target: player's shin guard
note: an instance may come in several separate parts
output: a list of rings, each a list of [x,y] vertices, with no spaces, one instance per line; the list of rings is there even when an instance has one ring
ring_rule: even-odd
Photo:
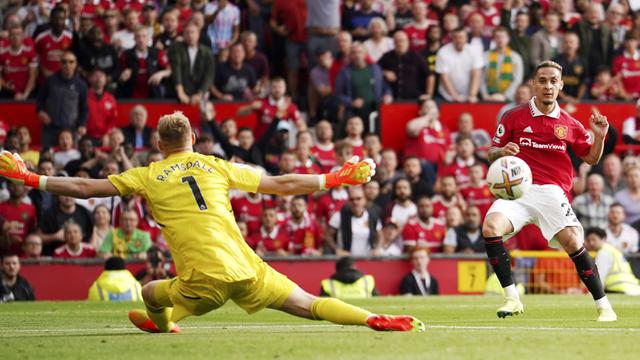
[[[326,320],[336,324],[347,325],[366,325],[366,319],[372,313],[334,298],[316,298],[311,306],[311,312],[315,320]]]
[[[504,288],[514,284],[510,266],[510,259],[502,240],[502,236],[498,236],[494,237],[484,237],[485,249],[491,265],[499,280],[502,287]]]
[[[581,249],[569,255],[575,265],[577,271],[582,281],[592,295],[594,300],[598,300],[606,296],[605,294],[601,280],[599,276],[598,270],[594,261],[584,246]]]

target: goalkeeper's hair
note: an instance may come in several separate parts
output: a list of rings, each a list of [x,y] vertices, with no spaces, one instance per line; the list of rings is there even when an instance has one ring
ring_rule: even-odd
[[[158,127],[158,133],[163,144],[170,145],[175,145],[179,146],[189,142],[190,144],[192,131],[189,119],[180,111],[176,111],[176,112],[162,116],[159,120]]]

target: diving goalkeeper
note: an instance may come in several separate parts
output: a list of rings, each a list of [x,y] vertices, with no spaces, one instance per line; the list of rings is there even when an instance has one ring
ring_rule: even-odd
[[[158,126],[159,147],[166,158],[145,167],[134,168],[106,179],[91,179],[42,176],[29,172],[19,156],[5,151],[0,154],[0,175],[12,181],[56,194],[81,198],[123,196],[136,193],[150,202],[155,219],[161,228],[175,262],[177,277],[170,280],[152,281],[143,287],[142,293],[146,310],[131,310],[128,317],[134,325],[146,332],[180,332],[177,322],[188,316],[204,314],[221,307],[229,298],[250,314],[265,308],[277,309],[297,316],[315,320],[326,320],[337,324],[367,326],[375,330],[421,331],[425,328],[422,322],[411,316],[377,315],[333,298],[318,298],[306,292],[260,259],[245,242],[235,221],[228,195],[230,189],[281,195],[304,194],[346,185],[359,185],[368,182],[375,173],[375,164],[369,159],[362,161],[354,158],[336,172],[322,175],[300,175],[268,176],[248,166],[228,162],[215,157],[194,153],[192,146],[196,140],[189,121],[180,111],[160,118]]]

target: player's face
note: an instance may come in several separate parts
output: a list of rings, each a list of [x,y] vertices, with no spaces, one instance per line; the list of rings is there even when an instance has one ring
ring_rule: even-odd
[[[418,272],[423,272],[427,270],[427,267],[429,263],[429,258],[427,253],[428,252],[420,250],[422,251],[417,251],[413,253],[411,259],[413,267],[414,270]]]
[[[14,277],[19,274],[20,268],[20,264],[17,256],[8,256],[3,259],[2,264],[2,269],[5,274],[9,277]]]
[[[433,213],[433,206],[431,200],[427,198],[421,198],[418,203],[417,205],[418,209],[418,216],[421,221],[426,222],[430,219]]]
[[[545,105],[552,105],[556,100],[560,91],[563,87],[562,74],[558,69],[550,67],[546,67],[539,69],[535,76],[533,83],[533,88],[535,97]]]
[[[625,212],[623,207],[621,206],[612,206],[609,211],[608,215],[608,219],[611,224],[613,225],[617,225],[622,223],[625,219]]]

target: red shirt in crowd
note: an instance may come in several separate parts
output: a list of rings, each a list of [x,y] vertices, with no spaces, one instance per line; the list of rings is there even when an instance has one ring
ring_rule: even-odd
[[[289,239],[287,231],[282,225],[276,225],[269,234],[262,226],[255,234],[250,236],[247,242],[252,248],[256,249],[260,248],[267,252],[276,252],[279,250],[283,250],[288,251],[289,247]]]
[[[289,234],[289,250],[292,254],[303,255],[310,255],[312,252],[320,247],[322,240],[322,233],[319,224],[312,215],[308,214],[305,214],[301,223],[295,223],[292,217],[286,220],[286,228]]]
[[[500,25],[501,21],[500,11],[495,7],[493,7],[487,10],[485,9],[480,9],[476,12],[483,17],[484,21],[484,26],[482,34],[484,37],[491,38],[493,35],[493,31],[496,27]]]
[[[330,143],[327,147],[320,144],[316,144],[312,147],[311,152],[312,154],[320,164],[324,171],[330,171],[337,163],[334,143]]]
[[[470,185],[470,176],[469,178],[470,167],[476,163],[476,159],[472,158],[466,161],[458,157],[456,157],[451,164],[444,166],[439,167],[438,172],[438,177],[449,176],[453,176],[459,189],[464,189]],[[485,174],[487,170],[486,166],[483,166]]]
[[[141,12],[144,4],[147,1],[143,0],[117,0],[116,2],[116,6],[121,12],[127,9],[132,9]]]
[[[615,57],[613,61],[612,68],[613,75],[621,74],[622,82],[624,88],[626,92],[636,97],[640,96],[640,51],[637,51],[632,57],[626,52]]]
[[[88,93],[88,108],[87,133],[90,136],[95,139],[101,139],[104,135],[109,133],[116,125],[117,117],[117,107],[115,98],[110,93],[105,92],[99,97],[94,91],[90,90]]]
[[[592,144],[592,138],[583,125],[556,104],[553,111],[546,116],[535,106],[535,97],[527,104],[521,105],[509,111],[503,116],[493,139],[493,145],[501,148],[509,142],[513,142],[519,145],[520,151],[517,156],[525,161],[531,169],[533,177],[533,184],[555,184],[562,188],[569,195],[573,182],[573,168],[570,157],[566,152],[569,145],[577,156],[582,157],[588,154]]]
[[[277,101],[270,97],[264,99],[260,99],[261,103],[261,107],[257,111],[257,122],[255,130],[255,138],[258,139],[264,134],[269,126],[273,121],[278,111],[278,103],[286,101],[283,97]],[[286,115],[279,120],[296,122],[301,118],[297,107],[292,101],[286,111]]]
[[[23,93],[28,82],[30,69],[38,67],[38,59],[34,47],[23,44],[18,51],[14,52],[9,46],[0,48],[0,67],[2,75],[3,88],[11,87],[15,93]]]
[[[322,174],[323,172],[321,168],[313,161],[310,159],[306,159],[308,160],[303,163],[298,160],[296,160],[295,166],[293,172],[293,173],[298,174]]]
[[[275,0],[272,7],[271,15],[271,19],[285,26],[288,32],[287,37],[290,40],[302,43],[306,41],[307,37],[305,25],[307,18],[307,9],[306,0]],[[313,53],[309,56],[315,56]]]
[[[433,205],[433,216],[444,223],[446,220],[446,215],[449,208],[454,207],[458,207],[461,211],[465,209],[465,204],[463,198],[458,195],[453,196],[450,200],[446,200],[445,198],[438,194],[434,196],[432,201]]]
[[[63,30],[62,34],[58,38],[53,34],[51,29],[47,29],[38,35],[35,40],[35,49],[39,58],[41,68],[52,73],[59,71],[61,67],[60,61],[64,52],[72,47],[73,37],[71,32],[67,30]]]
[[[423,160],[425,160],[433,164],[438,164],[442,162],[446,150],[450,143],[450,137],[449,132],[445,127],[438,130],[431,127],[424,127],[417,136],[413,138],[409,137],[407,140],[404,152],[404,156],[415,156]]]
[[[150,90],[148,82],[152,74],[149,73],[147,63],[147,52],[143,53],[136,51],[139,69],[138,70],[138,74],[135,83],[132,98],[145,99],[150,97]],[[158,70],[166,69],[169,65],[168,57],[164,51],[160,50],[158,53]],[[120,57],[121,66],[124,70],[127,66],[126,59],[124,55]]]
[[[187,25],[190,20],[193,13],[192,7],[188,6],[184,8],[179,8],[178,23],[178,33],[182,34],[183,28]]]
[[[10,201],[6,201],[1,203],[0,204],[0,217],[4,219],[5,227],[7,222],[11,222],[12,224],[7,231],[7,236],[13,240],[14,248],[10,249],[16,253],[20,252],[21,243],[29,233],[35,231],[37,227],[37,223],[36,210],[34,205],[22,202],[16,205]]]
[[[423,246],[429,248],[429,252],[434,253],[442,252],[442,246],[446,232],[445,226],[437,220],[433,218],[430,219],[428,224],[425,224],[416,217],[412,217],[405,225],[402,234],[403,243],[407,247]]]
[[[57,248],[54,252],[53,257],[58,258],[91,258],[96,256],[96,250],[89,244],[84,243],[80,243],[80,250],[76,252],[71,251],[71,250],[67,245],[63,245]]]
[[[264,195],[260,195],[256,198],[250,197],[245,192],[242,196],[233,198],[231,200],[231,204],[237,221],[244,221],[247,225],[249,235],[257,233],[261,226],[261,222],[262,208],[267,205],[263,203]]]
[[[439,22],[428,19],[426,28],[420,28],[415,25],[418,25],[412,22],[406,25],[403,30],[407,35],[409,39],[410,50],[420,52],[426,49],[427,45],[427,40],[426,36],[427,34],[427,30],[430,26],[439,24],[437,23]]]
[[[461,189],[461,193],[466,203],[469,207],[473,206],[479,208],[483,220],[491,205],[495,199],[491,193],[487,184],[484,181],[481,185],[477,186],[470,185],[463,189]]]
[[[340,211],[348,198],[348,192],[344,189],[331,189],[329,192],[319,197],[316,202],[316,218],[326,224],[336,211]]]

